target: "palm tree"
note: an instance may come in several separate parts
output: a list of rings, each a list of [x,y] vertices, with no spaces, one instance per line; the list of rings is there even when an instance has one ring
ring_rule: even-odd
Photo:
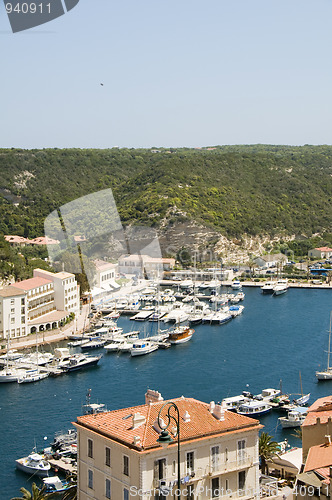
[[[32,493],[31,493],[25,488],[24,487],[20,488],[20,490],[23,495],[22,497],[17,497],[10,499],[13,500],[49,500],[52,498],[52,494],[45,493],[46,488],[45,484],[40,490],[34,482],[32,485]]]
[[[280,452],[280,448],[277,442],[272,440],[272,436],[264,432],[262,432],[259,438],[259,453],[261,465],[261,470],[262,474],[268,473],[268,466],[267,461],[272,458]]]

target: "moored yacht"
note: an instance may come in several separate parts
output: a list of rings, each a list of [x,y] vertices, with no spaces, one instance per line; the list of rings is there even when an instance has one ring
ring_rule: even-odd
[[[194,330],[186,326],[177,326],[169,335],[169,340],[171,344],[177,344],[184,343],[190,340],[191,339],[194,332]]]
[[[274,285],[275,287],[276,283],[275,281],[267,281],[260,287],[263,294],[273,294],[274,290]]]
[[[135,356],[147,354],[152,352],[158,349],[158,345],[156,343],[144,340],[139,340],[132,344],[132,347],[130,351],[131,356]]]
[[[24,472],[34,475],[42,477],[48,476],[49,472],[51,468],[50,464],[43,458],[43,456],[37,453],[32,453],[26,457],[21,458],[16,460],[16,467]]]
[[[237,411],[239,414],[253,417],[262,415],[271,411],[272,406],[263,401],[257,401],[253,400],[248,402],[247,402],[240,405]]]

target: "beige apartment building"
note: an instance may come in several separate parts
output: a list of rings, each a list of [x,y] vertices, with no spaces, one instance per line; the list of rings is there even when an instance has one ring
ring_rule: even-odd
[[[49,272],[41,269],[35,269],[33,278],[17,282],[0,290],[0,336],[12,339],[22,337],[34,332],[44,331],[59,327],[62,323],[71,313],[78,314],[80,306],[79,287],[73,274],[64,272],[56,273]]]
[[[146,395],[146,404],[97,414],[80,416],[75,424],[78,432],[78,500],[100,500],[105,499],[126,500],[135,498],[143,500],[172,499],[177,492],[178,465],[178,453],[177,438],[173,435],[174,442],[165,449],[157,441],[161,431],[158,425],[158,413],[166,402],[167,405],[160,414],[164,423],[168,423],[166,415],[168,407],[171,415],[176,415],[174,408],[170,408],[170,403],[175,403],[179,411],[180,419],[180,458],[181,498],[196,500],[230,498],[241,498],[246,500],[259,498],[259,477],[258,432],[262,427],[258,421],[225,410],[218,404],[202,402],[192,398],[181,397],[165,402],[158,392],[149,390]],[[172,421],[168,429],[173,434],[176,430],[176,423]]]

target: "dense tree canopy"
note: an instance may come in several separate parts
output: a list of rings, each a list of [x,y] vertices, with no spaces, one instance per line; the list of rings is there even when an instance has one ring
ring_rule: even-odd
[[[28,150],[0,149],[0,208],[2,215],[0,222],[0,233],[35,237],[43,234],[45,217],[64,204],[88,194],[107,188],[111,188],[123,223],[128,224],[134,221],[158,228],[162,221],[172,225],[177,221],[195,221],[214,228],[227,236],[239,236],[245,233],[255,235],[264,233],[272,236],[281,232],[308,236],[330,230],[332,216],[332,146],[305,146],[301,147],[256,145],[252,146],[228,146],[212,148],[159,150],[121,149],[97,150],[61,149]],[[91,213],[91,228],[96,223]]]

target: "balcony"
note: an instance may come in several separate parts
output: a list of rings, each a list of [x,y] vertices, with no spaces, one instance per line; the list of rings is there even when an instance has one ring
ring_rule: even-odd
[[[221,474],[235,471],[250,467],[254,465],[254,458],[246,455],[241,458],[235,461],[226,461],[220,462],[216,464],[210,464],[207,468],[206,475],[212,477],[217,476]]]
[[[39,301],[39,302],[34,304],[34,303],[29,304],[28,309],[29,312],[42,306],[46,304],[48,304],[54,301],[54,296],[53,296],[48,299],[49,300]]]

